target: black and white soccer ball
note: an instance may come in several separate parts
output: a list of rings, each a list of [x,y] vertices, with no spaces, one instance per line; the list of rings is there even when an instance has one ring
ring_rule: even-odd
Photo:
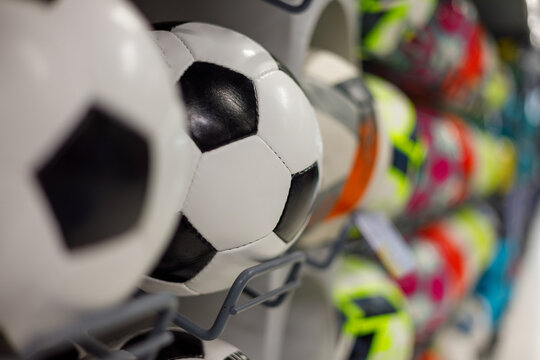
[[[282,254],[296,241],[308,221],[320,180],[322,149],[322,143],[313,108],[296,82],[264,48],[244,35],[228,29],[203,23],[187,23],[177,26],[162,26],[153,34],[170,68],[171,79],[181,88],[187,113],[193,153],[197,163],[194,176],[178,224],[167,251],[161,262],[141,287],[148,291],[167,290],[181,296],[214,292],[228,288],[241,271],[260,262]]]
[[[204,341],[184,331],[175,328],[169,330],[173,336],[173,342],[169,345],[161,349],[156,355],[155,360],[165,360],[176,359],[195,360],[199,359],[212,360],[250,360],[244,353],[234,346],[222,340]],[[135,345],[146,338],[148,331],[138,334],[124,343],[123,348]]]
[[[159,259],[176,224],[175,212],[180,210],[192,177],[184,111],[170,82],[165,64],[144,23],[131,6],[121,0],[60,0],[50,4],[7,0],[0,2],[0,94],[0,163],[2,175],[0,183],[1,210],[0,291],[0,330],[15,348],[24,348],[37,337],[63,326],[92,311],[115,304],[133,292],[141,278]]]

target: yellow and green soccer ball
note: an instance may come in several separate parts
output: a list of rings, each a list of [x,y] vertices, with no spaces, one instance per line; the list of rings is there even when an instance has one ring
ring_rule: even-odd
[[[383,58],[394,52],[401,42],[412,36],[417,31],[425,26],[432,17],[438,1],[436,0],[357,0],[357,10],[360,15],[361,32],[360,35],[361,43],[358,50],[361,57],[365,56],[379,58]]]
[[[366,74],[363,79],[374,100],[375,114],[379,128],[379,148],[371,183],[367,190],[361,205],[363,209],[382,212],[389,216],[394,216],[403,212],[412,194],[413,187],[420,168],[425,160],[427,144],[418,136],[417,115],[414,105],[398,88],[386,81],[372,75]]]
[[[474,129],[473,145],[475,154],[475,165],[472,176],[471,189],[471,193],[477,197],[484,197],[498,193],[504,193],[511,189],[513,185],[516,172],[517,162],[517,155],[514,144],[510,139],[503,137],[496,137],[482,130]]]
[[[486,270],[494,255],[497,236],[497,232],[496,228],[497,224],[496,216],[493,210],[486,205],[477,207],[467,206],[461,208],[448,218],[448,222],[450,229],[454,232],[467,253],[471,277],[469,281],[469,285],[474,284],[481,274]]]
[[[343,332],[345,336],[354,338],[354,343],[350,359],[359,360],[405,360],[411,358],[414,342],[414,330],[412,320],[407,310],[405,297],[397,285],[375,264],[357,257],[347,256],[344,260],[336,275],[333,292],[334,302],[343,319]]]

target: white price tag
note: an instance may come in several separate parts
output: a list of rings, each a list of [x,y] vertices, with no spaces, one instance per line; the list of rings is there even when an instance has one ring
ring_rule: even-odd
[[[415,259],[412,250],[390,220],[383,213],[373,213],[361,212],[354,215],[354,222],[383,264],[394,278],[400,278],[416,270]]]

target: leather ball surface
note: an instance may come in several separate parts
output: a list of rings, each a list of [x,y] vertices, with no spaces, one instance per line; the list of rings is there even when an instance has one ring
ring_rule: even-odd
[[[186,108],[191,142],[191,152],[196,161],[195,174],[191,182],[185,205],[178,217],[177,227],[165,255],[142,287],[149,291],[167,290],[179,295],[194,295],[213,292],[229,288],[235,279],[244,269],[281,254],[293,244],[302,232],[310,216],[321,177],[322,143],[314,111],[302,90],[284,68],[261,46],[244,35],[228,29],[203,23],[188,23],[176,26],[159,24],[153,35],[169,67],[171,80],[181,91]]]
[[[52,3],[8,1],[0,2],[0,46],[2,54],[0,112],[3,120],[0,126],[2,178],[0,277],[0,329],[15,348],[22,348],[35,337],[67,325],[79,317],[123,300],[134,291],[140,279],[158,260],[175,225],[174,212],[180,210],[192,177],[184,110],[168,78],[167,70],[143,20],[129,4],[119,0],[108,1],[63,0]]]

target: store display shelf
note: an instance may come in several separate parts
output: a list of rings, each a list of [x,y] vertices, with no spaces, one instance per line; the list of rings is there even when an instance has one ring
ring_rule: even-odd
[[[211,328],[204,329],[177,311],[178,302],[176,297],[168,293],[150,294],[139,291],[136,296],[127,302],[86,318],[66,328],[38,339],[31,344],[20,358],[38,360],[61,354],[73,348],[74,343],[85,353],[97,359],[116,360],[136,358],[146,360],[154,359],[158,350],[172,341],[172,335],[166,330],[172,323],[202,340],[215,340],[222,334],[230,317],[259,305],[272,308],[279,307],[293,290],[301,285],[300,271],[306,260],[305,252],[296,250],[244,270],[230,287]],[[144,340],[118,351],[91,334],[102,335],[125,329],[145,319],[155,318],[155,322],[151,326],[152,330]],[[266,292],[260,292],[248,286],[249,282],[256,278],[287,267],[290,267],[283,285]],[[238,303],[242,295],[248,296],[250,300]]]

